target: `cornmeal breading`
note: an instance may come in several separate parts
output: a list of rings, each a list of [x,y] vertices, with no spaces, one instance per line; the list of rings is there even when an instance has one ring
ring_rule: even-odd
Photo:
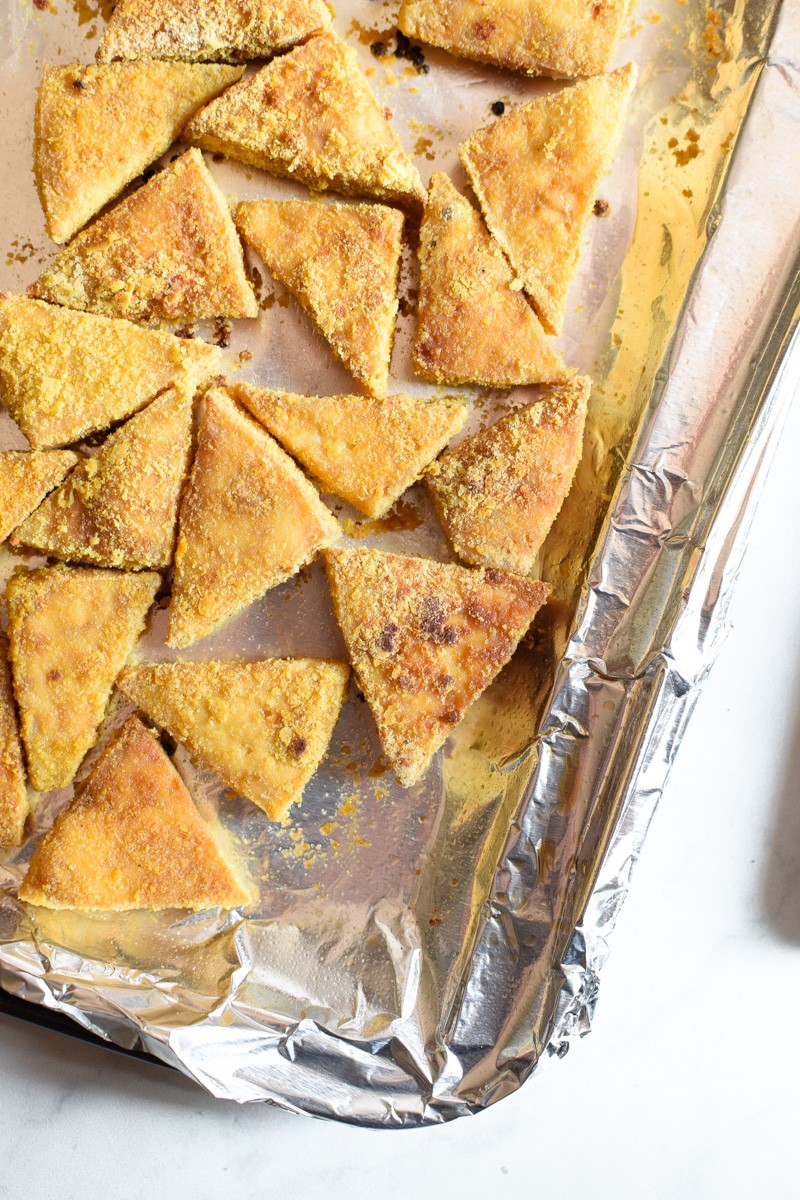
[[[564,387],[555,389],[539,402],[511,412],[489,428],[469,438],[432,464],[426,476],[439,517],[459,556],[471,564],[505,569],[523,575],[533,570],[534,559],[566,497],[581,455],[590,379],[579,378]]]
[[[258,305],[245,273],[241,246],[226,200],[217,187],[198,150],[193,148],[156,175],[151,181],[84,229],[27,290],[30,296],[77,309],[145,322],[162,320],[191,322],[216,317],[237,318],[258,316]]]
[[[59,565],[30,571],[21,570],[9,580],[6,594],[9,612],[9,639],[15,693],[20,711],[22,733],[31,783],[39,792],[69,786],[85,754],[94,745],[113,684],[144,627],[146,616],[161,580],[159,575],[151,572],[134,574]]]
[[[190,142],[276,174],[286,176],[315,189],[369,196],[420,205],[425,195],[418,173],[358,68],[356,53],[332,33],[324,33],[269,64],[199,112],[185,130]]]
[[[22,750],[7,654],[7,642],[4,638],[0,640],[0,847],[16,846],[21,845],[24,839],[24,828],[29,809]]]
[[[398,21],[399,27],[406,35],[442,48],[453,54],[534,75],[543,74],[566,78],[594,75],[607,69],[630,7],[630,0],[403,0]]]
[[[569,375],[558,352],[549,344],[540,324],[523,294],[514,288],[513,276],[502,252],[470,203],[457,191],[447,175],[433,174],[420,235],[420,292],[413,361],[418,374],[432,382],[496,387],[564,381]]]
[[[126,321],[76,312],[22,297],[0,294],[0,381],[2,399],[33,447],[46,448],[72,443],[138,411],[156,395],[173,385],[183,390],[193,390],[217,370],[223,352],[199,340],[179,339],[168,333],[142,329]]]
[[[172,558],[180,493],[188,469],[192,435],[192,397],[171,389],[125,423],[92,455],[82,460],[66,481],[18,528],[11,544],[29,546],[56,558],[130,570],[168,567]]]
[[[384,515],[462,426],[469,412],[465,404],[451,398],[421,400],[398,394],[381,399],[352,395],[320,397],[298,395],[240,384],[231,389],[235,396],[321,484],[323,490],[337,495],[373,519]]]
[[[342,534],[339,525],[307,479],[277,443],[237,407],[223,390],[214,390],[206,396],[189,488],[181,506],[169,626],[168,645],[181,648],[212,632],[219,625],[268,590],[295,574]]]
[[[35,123],[34,168],[37,188],[51,238],[58,243],[66,242],[93,216],[139,174],[166,151],[195,112],[242,77],[242,68],[207,65],[192,65],[145,61],[98,66],[74,64],[64,67],[45,66],[39,91]]]
[[[532,300],[547,332],[562,332],[567,293],[579,259],[585,230],[600,181],[609,169],[621,135],[627,103],[636,79],[636,69],[630,64],[610,74],[590,78],[512,110],[494,124],[477,132],[458,148],[460,156],[488,224]]]
[[[92,911],[231,908],[248,903],[250,895],[227,862],[209,826],[201,818],[184,783],[156,739],[136,717],[131,717],[110,741],[82,788],[36,849],[18,894],[22,901],[50,908]]]
[[[0,453],[0,541],[4,541],[14,529],[32,513],[50,491],[61,483],[67,473],[78,461],[78,456],[71,451],[8,451]]]
[[[375,718],[383,748],[402,786],[414,785],[427,768],[432,757],[477,698],[506,664],[548,594],[549,586],[494,570],[477,570],[363,549],[332,549],[324,553],[336,613],[359,684]]]
[[[292,805],[301,799],[303,789],[325,755],[347,691],[349,668],[342,663],[302,658],[239,662],[180,662],[142,665],[126,670],[118,682],[123,693],[221,777],[228,786],[264,810],[271,820],[281,820]]]
[[[280,51],[288,49],[315,33],[330,26],[330,12],[323,0],[160,0],[156,6],[151,0],[119,0],[110,18],[96,54],[98,63],[120,59],[165,59],[169,60],[241,62],[255,58],[267,58]]]
[[[397,294],[403,223],[402,214],[395,209],[373,204],[324,204],[315,202],[259,200],[238,205],[235,220],[246,242],[256,250],[276,278],[296,297],[344,365],[371,395],[382,395],[386,392],[398,303]]]

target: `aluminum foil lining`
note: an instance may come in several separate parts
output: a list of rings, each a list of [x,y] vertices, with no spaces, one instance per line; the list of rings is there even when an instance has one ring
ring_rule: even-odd
[[[727,607],[766,466],[800,373],[797,344],[800,97],[798,91],[800,12],[778,0],[734,0],[716,5],[669,2],[635,10],[617,61],[637,60],[641,76],[623,146],[602,191],[610,212],[593,220],[562,348],[568,361],[595,379],[584,457],[573,490],[541,554],[541,572],[556,588],[533,637],[471,711],[422,785],[403,793],[388,775],[365,705],[353,694],[326,763],[288,823],[273,826],[247,802],[228,799],[214,778],[177,750],[174,759],[207,817],[218,822],[262,887],[259,903],[246,913],[85,915],[24,909],[14,897],[26,860],[71,791],[36,798],[32,838],[0,864],[0,982],[10,992],[61,1012],[108,1041],[154,1053],[215,1094],[378,1127],[441,1122],[496,1102],[590,1027],[610,933],[687,720],[725,632]],[[335,27],[352,44],[424,176],[445,169],[463,186],[455,146],[491,116],[491,104],[530,98],[549,86],[425,51],[425,72],[397,49],[395,0],[349,0],[338,4]],[[38,1],[9,7],[0,19],[0,78],[6,161],[0,189],[6,251],[0,287],[22,291],[51,256],[30,172],[35,89],[43,62],[91,61],[108,0]],[[348,378],[256,258],[248,261],[263,311],[258,321],[235,323],[226,358],[228,376],[316,393],[350,390]],[[192,650],[193,657],[342,653],[320,569],[312,567]],[[350,536],[390,550],[451,558],[425,497],[415,488],[386,522],[366,522],[328,497]],[[401,280],[402,310],[392,371],[395,389],[429,395],[410,370],[415,284],[413,256],[407,255]],[[238,197],[304,195],[301,189],[232,163],[210,162],[222,189]],[[468,433],[531,395],[474,391]],[[167,659],[160,611],[139,655]],[[24,446],[20,432],[3,416],[0,445]],[[3,549],[3,579],[24,559]],[[108,727],[128,711],[117,697]]]

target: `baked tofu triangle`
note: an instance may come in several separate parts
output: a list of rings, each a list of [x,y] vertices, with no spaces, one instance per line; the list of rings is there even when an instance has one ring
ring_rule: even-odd
[[[20,846],[24,839],[24,828],[29,809],[21,742],[12,688],[11,674],[7,657],[7,642],[3,638],[0,642],[0,847]]]
[[[550,591],[547,585],[494,570],[478,570],[364,549],[326,550],[325,559],[335,610],[358,682],[376,721],[383,748],[402,786],[412,786],[424,774],[434,753],[509,659]]]
[[[255,58],[267,58],[304,40],[312,34],[330,26],[330,13],[324,0],[160,0],[156,6],[151,0],[119,0],[110,18],[96,54],[98,63],[118,59],[164,59],[171,60],[240,62]]]
[[[510,413],[488,429],[466,439],[431,465],[426,476],[439,517],[459,557],[474,565],[500,568],[524,575],[531,573],[536,556],[568,494],[581,454],[590,380],[580,377],[564,387],[554,389],[540,401]]]
[[[223,390],[215,390],[206,395],[191,479],[181,510],[167,644],[181,648],[207,635],[235,613],[293,575],[341,535],[340,527],[305,476],[276,442],[237,407]]]
[[[192,392],[216,370],[223,354],[219,348],[198,340],[180,339],[169,333],[142,329],[127,321],[73,311],[23,297],[0,294],[0,384],[2,399],[30,443],[38,449],[70,444],[131,415],[171,385]]]
[[[84,229],[29,288],[29,295],[75,309],[146,322],[162,320],[190,322],[217,317],[238,318],[258,316],[258,305],[245,273],[241,245],[225,199],[212,178],[199,151],[192,148],[137,191]]]
[[[447,175],[433,174],[420,234],[420,290],[413,360],[418,373],[430,382],[498,387],[564,381],[569,375],[559,354],[549,343],[539,321],[521,291],[514,289],[513,275],[503,254],[472,205],[457,191]]]
[[[179,662],[141,665],[125,671],[118,682],[123,693],[216,773],[229,787],[263,809],[272,820],[281,820],[301,794],[325,754],[347,692],[349,668],[342,663],[302,658],[238,662]]]
[[[131,569],[168,567],[172,559],[180,493],[188,469],[192,435],[192,396],[171,389],[116,430],[95,453],[81,461],[68,478],[16,531],[11,544],[28,546],[56,558],[108,567]]]
[[[47,494],[61,482],[66,474],[78,461],[78,456],[71,451],[8,451],[0,453],[0,541],[4,541],[9,535],[42,501]]]
[[[225,858],[208,825],[202,819],[182,779],[151,732],[134,715],[115,733],[69,807],[61,813],[34,853],[18,894],[21,901],[50,908],[95,911],[232,908],[248,903],[250,897]]]
[[[115,680],[144,627],[146,616],[161,580],[158,574],[147,572],[135,574],[60,565],[15,573],[7,585],[10,651],[15,693],[18,702],[30,781],[39,792],[69,786],[85,754],[93,746]]]
[[[375,204],[324,204],[311,201],[260,200],[239,204],[235,220],[246,242],[256,250],[274,275],[298,300],[344,365],[371,395],[383,395],[386,391],[398,303],[397,294],[403,218],[398,210]]]
[[[36,182],[50,237],[59,244],[67,241],[107,203],[170,147],[192,115],[241,77],[244,68],[145,61],[100,65],[45,66],[38,96],[35,125],[34,164]]]
[[[580,256],[584,234],[602,177],[609,169],[621,135],[627,103],[636,79],[636,68],[630,64],[607,75],[596,76],[511,110],[494,124],[479,131],[459,147],[460,157],[490,230],[506,254],[549,333],[562,332],[567,293]]]
[[[236,399],[266,427],[321,485],[324,491],[333,493],[373,519],[384,515],[462,426],[469,412],[465,404],[447,398],[426,400],[397,395],[379,399],[354,395],[320,397],[297,395],[239,384],[232,389]]]
[[[316,190],[333,190],[341,193],[375,197],[418,206],[425,198],[418,171],[406,153],[360,70],[355,52],[332,33],[323,33],[262,68],[200,111],[185,131],[190,142],[281,176],[289,177]]]
[[[593,75],[606,70],[622,32],[623,24],[630,7],[629,0],[404,0],[398,19],[399,27],[406,35],[442,48],[456,55],[535,75],[541,74],[568,78]]]

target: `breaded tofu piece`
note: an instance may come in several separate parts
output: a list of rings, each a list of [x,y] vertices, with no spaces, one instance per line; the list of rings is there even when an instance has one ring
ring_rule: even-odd
[[[8,659],[8,643],[3,637],[0,641],[0,847],[20,846],[24,839],[24,829],[30,806],[27,793],[23,755]]]
[[[465,714],[509,659],[550,591],[547,585],[494,570],[478,570],[364,549],[330,549],[324,555],[335,611],[357,679],[376,721],[383,749],[403,787],[410,787],[424,774],[433,756]]]
[[[578,263],[586,228],[602,177],[608,172],[619,142],[628,101],[636,80],[636,68],[630,64],[610,74],[593,77],[509,111],[492,125],[480,130],[459,147],[459,154],[489,228],[510,260],[548,333],[562,332],[567,294]]]
[[[514,279],[504,255],[490,235],[477,211],[444,174],[433,174],[420,234],[420,288],[413,356],[416,372],[429,382],[497,387],[565,381],[569,374],[557,350],[551,346],[537,318],[522,292],[514,287]]]
[[[161,580],[159,574],[147,572],[131,574],[114,571],[59,566],[20,571],[10,578],[6,592],[9,614],[9,641],[14,684],[31,783],[39,792],[69,786],[85,754],[94,744],[114,682],[144,628],[146,616]]]
[[[260,200],[239,204],[235,220],[246,242],[259,254],[274,275],[298,300],[342,363],[372,396],[386,394],[398,305],[397,293],[404,218],[398,210],[375,204],[325,204],[312,201],[284,201]]]
[[[11,532],[33,512],[49,492],[60,484],[67,473],[78,461],[78,455],[68,450],[50,451],[7,451],[0,453],[0,541],[5,541]]]
[[[167,643],[181,648],[209,634],[231,616],[297,572],[342,535],[339,524],[320,499],[317,492],[288,455],[262,428],[239,410],[224,390],[215,390],[206,395],[189,486],[181,506]]]
[[[178,662],[140,665],[124,671],[118,683],[122,692],[187,749],[220,776],[230,788],[259,807],[275,822],[284,818],[293,804],[300,802],[304,788],[324,757],[347,692],[349,669],[345,663],[299,658],[240,662]]]
[[[14,546],[26,546],[60,559],[129,570],[166,568],[172,560],[180,494],[188,470],[192,439],[192,396],[172,389],[156,399],[115,431],[96,452],[82,460],[66,481],[18,528],[11,541]]]
[[[169,333],[142,329],[130,322],[65,309],[22,297],[0,293],[0,397],[33,447],[48,448],[70,444],[131,415],[171,385],[192,392],[219,368],[222,350],[197,339],[180,339]]]
[[[238,384],[231,389],[235,397],[286,448],[319,483],[323,491],[333,493],[373,519],[383,516],[460,429],[469,413],[466,405],[453,398],[415,399],[401,394],[379,399],[355,395],[307,396]]]
[[[192,148],[138,190],[84,229],[27,290],[30,296],[72,308],[141,322],[168,321],[192,322],[203,319],[257,317],[259,307],[245,273],[242,249],[227,202],[216,185],[199,151]]]
[[[323,33],[272,62],[199,111],[184,132],[189,141],[201,147],[304,184],[316,190],[331,190],[350,195],[370,196],[417,206],[424,200],[424,190],[417,169],[407,154],[360,70],[355,52],[332,33]]]
[[[169,148],[194,113],[242,77],[243,68],[144,61],[101,65],[45,66],[39,90],[35,121],[34,160],[35,179],[50,237],[59,244],[67,241],[122,189]]]
[[[330,26],[330,12],[323,0],[159,0],[157,5],[151,0],[119,0],[110,18],[96,54],[98,63],[120,59],[161,59],[194,62],[204,61],[241,62],[256,58],[266,58],[290,48],[314,34]]]
[[[563,78],[594,75],[607,69],[622,32],[622,27],[631,6],[629,0],[403,0],[398,20],[399,27],[405,34],[444,49],[455,55],[535,75],[540,74]]]
[[[209,826],[202,818],[176,769],[152,733],[133,715],[112,737],[81,789],[36,849],[18,894],[21,901],[49,908],[94,911],[233,908],[249,903],[250,895],[223,854]]]
[[[500,568],[525,576],[533,570],[534,560],[567,496],[582,453],[584,427],[591,380],[581,377],[562,387],[554,389],[539,402],[512,411],[492,426],[461,442],[454,450],[447,452],[429,467],[426,477],[437,512],[458,556],[473,565]]]

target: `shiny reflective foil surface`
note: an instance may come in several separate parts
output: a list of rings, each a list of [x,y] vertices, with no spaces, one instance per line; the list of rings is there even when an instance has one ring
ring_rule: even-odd
[[[800,377],[796,343],[800,209],[800,12],[776,0],[733,0],[709,8],[695,0],[635,8],[615,61],[637,61],[641,73],[622,149],[601,193],[610,211],[592,222],[561,347],[568,362],[595,379],[584,457],[573,490],[541,554],[541,572],[555,591],[527,643],[471,711],[419,786],[403,792],[387,771],[367,708],[353,690],[326,762],[282,827],[226,792],[179,748],[173,757],[205,816],[220,823],[261,892],[247,913],[85,915],[24,908],[14,898],[25,862],[72,790],[38,797],[30,841],[0,864],[0,981],[9,992],[62,1012],[106,1040],[155,1054],[222,1098],[271,1101],[289,1109],[376,1127],[436,1123],[480,1109],[518,1087],[540,1062],[589,1029],[610,933],[686,722],[725,632],[728,602],[770,452]],[[335,28],[351,43],[423,175],[446,169],[463,188],[456,144],[491,118],[491,104],[530,99],[549,86],[424,50],[426,71],[395,55],[397,4],[388,0],[350,0],[337,6]],[[0,17],[0,82],[5,158],[1,189],[4,290],[23,291],[51,257],[31,173],[35,88],[44,62],[91,61],[109,5],[98,0],[15,0]],[[286,295],[255,257],[248,261],[263,310],[258,321],[234,322],[224,362],[228,377],[318,394],[351,391],[352,382]],[[319,565],[279,588],[188,653],[191,658],[344,654]],[[388,550],[452,559],[423,490],[415,487],[383,522],[368,522],[327,496],[350,537]],[[409,353],[416,285],[412,254],[406,253],[391,388],[430,395],[412,375]],[[214,177],[231,197],[304,196],[303,189],[234,163],[209,160]],[[510,393],[471,392],[471,432],[532,394],[521,388]],[[168,659],[163,608],[136,654]],[[24,440],[3,415],[0,446],[24,447]],[[27,560],[2,548],[2,579]],[[129,711],[117,696],[105,732]],[[227,330],[206,326],[202,334],[227,340]]]

